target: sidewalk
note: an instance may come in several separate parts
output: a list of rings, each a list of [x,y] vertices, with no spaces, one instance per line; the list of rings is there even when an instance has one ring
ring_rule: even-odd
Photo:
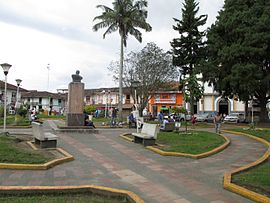
[[[119,137],[120,134],[131,131],[131,129],[99,129],[99,134],[81,134],[77,133],[73,134],[65,133],[59,134],[59,147],[61,147],[70,153],[75,157],[74,161],[60,165],[46,171],[4,170],[0,170],[0,185],[8,186],[13,185],[79,185],[92,184],[122,189],[133,191],[148,203],[180,203],[197,202],[201,203],[208,202],[214,203],[231,202],[233,203],[252,202],[240,196],[223,189],[222,181],[224,172],[238,167],[254,161],[260,157],[266,149],[261,143],[254,142],[253,140],[246,137],[237,135],[225,134],[232,142],[230,146],[222,152],[211,157],[197,160],[179,157],[164,157],[154,153],[142,147],[142,145],[128,142]],[[53,121],[49,121],[50,126],[55,126]]]

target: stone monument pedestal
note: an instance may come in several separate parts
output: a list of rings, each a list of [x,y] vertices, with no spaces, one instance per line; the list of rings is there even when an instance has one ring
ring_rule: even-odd
[[[84,126],[84,116],[83,114],[67,113],[66,122],[67,120],[67,126]]]
[[[70,83],[68,89],[68,109],[66,119],[67,126],[84,126],[84,116],[83,112],[84,104],[84,83],[78,82],[74,82],[74,81]]]

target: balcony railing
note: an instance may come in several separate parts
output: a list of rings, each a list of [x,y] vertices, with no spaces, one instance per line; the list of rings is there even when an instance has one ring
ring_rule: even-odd
[[[161,99],[157,98],[154,100],[155,102],[156,103],[166,104],[164,103],[168,104],[175,104],[176,102],[176,98],[165,99]]]

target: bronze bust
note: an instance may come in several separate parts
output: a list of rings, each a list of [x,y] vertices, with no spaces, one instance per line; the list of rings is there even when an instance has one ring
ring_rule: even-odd
[[[78,71],[77,69],[76,74],[72,74],[72,79],[73,81],[71,82],[81,82],[82,78],[83,77],[79,75],[80,73],[79,69]]]

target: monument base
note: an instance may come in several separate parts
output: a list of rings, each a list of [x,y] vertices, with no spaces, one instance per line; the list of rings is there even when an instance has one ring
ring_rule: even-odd
[[[84,114],[74,113],[67,113],[67,123],[66,121],[67,126],[84,126]]]

